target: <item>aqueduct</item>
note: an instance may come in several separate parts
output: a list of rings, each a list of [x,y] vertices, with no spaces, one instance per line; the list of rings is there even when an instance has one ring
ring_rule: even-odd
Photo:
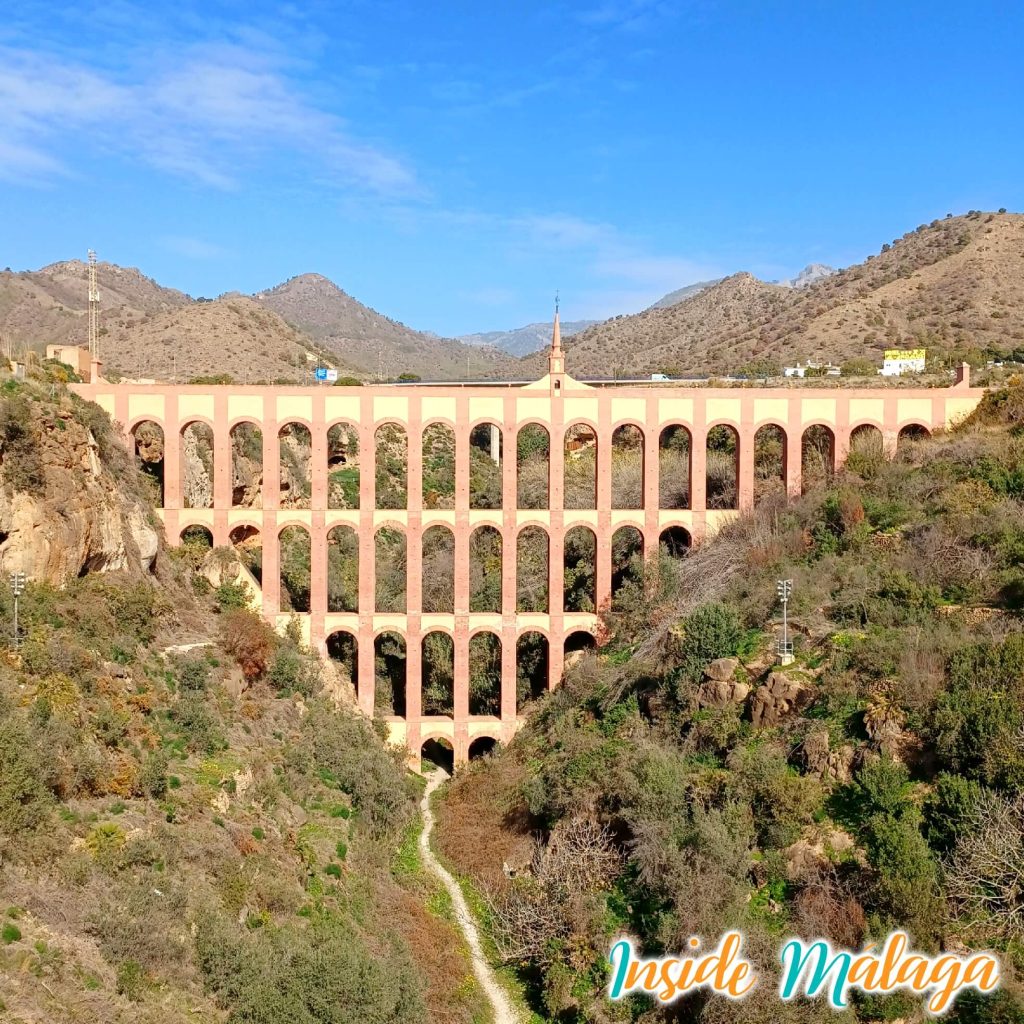
[[[630,533],[648,556],[662,545],[679,555],[755,502],[755,440],[767,429],[779,438],[778,474],[789,494],[799,494],[806,436],[818,432],[832,468],[843,463],[856,430],[877,429],[887,454],[893,454],[902,432],[941,429],[970,413],[980,399],[963,368],[952,388],[828,388],[686,387],[670,384],[590,386],[566,375],[556,319],[547,375],[534,383],[339,387],[111,384],[96,378],[73,389],[102,406],[122,428],[129,446],[135,445],[140,424],[149,424],[162,433],[162,516],[168,541],[175,545],[190,526],[206,528],[215,546],[228,545],[242,534],[261,538],[262,562],[256,602],[270,621],[282,629],[294,613],[280,607],[281,534],[294,527],[308,535],[310,567],[308,609],[298,613],[306,638],[323,653],[342,643],[351,654],[359,704],[371,716],[379,704],[374,686],[383,638],[392,638],[404,656],[404,694],[386,709],[391,736],[416,756],[428,740],[445,740],[460,762],[491,743],[509,741],[522,720],[517,701],[520,661],[527,646],[547,688],[561,680],[566,653],[594,641],[600,610],[609,604],[614,587],[613,540]],[[263,471],[259,507],[240,507],[233,498],[232,433],[243,422],[260,429],[263,469],[279,465],[281,430],[303,428],[309,432],[310,480],[307,507],[287,507],[278,473]],[[438,508],[425,491],[425,434],[440,423],[454,435],[454,507]],[[184,507],[184,437],[197,422],[212,431],[212,487],[208,507]],[[407,453],[404,503],[379,495],[378,432],[388,424],[405,433]],[[424,597],[434,582],[423,561],[425,533],[441,527],[454,548],[451,604],[441,612]],[[379,537],[403,536],[406,573],[404,610],[382,607],[377,591]],[[351,529],[355,594],[347,610],[331,609],[328,598],[328,547],[339,529]],[[347,507],[331,508],[329,434],[341,424],[351,437],[360,462]],[[424,650],[440,638],[450,651],[453,684],[449,714],[424,706]],[[525,604],[517,590],[517,553],[527,533],[547,541],[546,596]],[[522,508],[520,451],[527,431],[547,442],[546,495]],[[470,598],[471,546],[482,528],[493,529],[494,595],[486,611]],[[588,543],[595,559],[589,599],[583,603],[565,600],[567,541],[575,535]],[[471,701],[471,656],[482,638],[500,678],[500,698],[482,708]],[[472,501],[470,449],[481,444],[498,465],[500,486],[488,508]],[[628,432],[642,468],[631,496],[620,501],[613,477],[612,449]],[[735,466],[735,485],[724,491],[708,479],[708,453],[721,439]],[[567,492],[565,472],[582,448],[594,459],[590,493]],[[665,461],[673,443],[686,451],[685,461]]]

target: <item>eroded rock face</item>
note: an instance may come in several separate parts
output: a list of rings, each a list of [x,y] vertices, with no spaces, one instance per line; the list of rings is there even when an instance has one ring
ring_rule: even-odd
[[[745,683],[733,681],[717,681],[712,680],[702,683],[697,690],[697,700],[700,707],[724,707],[730,704],[739,704],[746,700],[750,692],[750,686]]]
[[[835,749],[831,748],[829,733],[825,730],[819,729],[809,734],[805,739],[802,746],[802,754],[805,767],[808,773],[822,778],[833,779],[842,784],[851,781],[855,754],[853,745],[845,744]]]
[[[751,704],[751,718],[755,728],[766,728],[774,726],[791,713],[801,710],[811,702],[813,695],[811,688],[802,683],[792,680],[782,672],[772,672],[766,684],[759,687],[754,692]]]
[[[72,417],[69,410],[31,402],[29,406],[32,422],[34,450],[38,453],[41,483],[28,489],[21,481],[13,454],[0,452],[0,573],[24,571],[30,579],[46,581],[60,587],[85,572],[121,570],[139,574],[150,571],[159,547],[159,537],[144,503],[116,480],[102,463],[93,433]]]
[[[717,659],[709,663],[703,672],[708,679],[715,681],[728,681],[732,679],[739,666],[739,660],[734,657],[726,657]]]

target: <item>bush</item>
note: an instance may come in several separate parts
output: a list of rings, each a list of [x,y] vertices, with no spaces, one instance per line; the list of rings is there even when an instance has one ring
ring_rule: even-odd
[[[680,663],[681,676],[692,683],[699,680],[707,664],[715,659],[735,655],[744,633],[741,621],[733,609],[720,603],[708,603],[700,606],[683,621],[682,649]]]
[[[266,675],[272,657],[280,642],[274,631],[261,617],[250,611],[239,609],[225,614],[221,623],[221,640],[224,650],[236,660],[247,680],[254,681]]]
[[[41,780],[46,777],[45,763],[40,750],[26,727],[13,716],[0,720],[0,751],[4,752],[0,760],[0,831],[13,835],[25,830],[38,828],[47,819],[52,803],[50,792]]]
[[[145,986],[145,973],[141,965],[134,960],[129,959],[121,963],[118,967],[116,981],[117,992],[125,996],[130,1000],[136,1001],[140,999]]]
[[[22,934],[19,928],[14,923],[5,923],[0,931],[0,937],[4,944],[10,944],[18,941],[22,938]]]

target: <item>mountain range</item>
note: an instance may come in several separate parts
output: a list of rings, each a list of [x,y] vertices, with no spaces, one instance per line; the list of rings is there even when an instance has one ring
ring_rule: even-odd
[[[881,253],[841,271],[813,263],[791,280],[769,283],[744,272],[675,289],[642,312],[602,321],[570,321],[562,324],[568,370],[582,377],[658,373],[694,375],[735,373],[752,364],[777,366],[786,361],[864,357],[879,362],[884,348],[909,346],[941,351],[1004,353],[1024,347],[1024,215],[974,212],[926,224],[881,247]],[[550,323],[536,323],[511,331],[482,332],[452,339],[413,329],[362,304],[323,275],[303,274],[251,296],[231,292],[213,300],[197,299],[162,285],[135,269],[99,263],[101,352],[108,371],[131,377],[180,380],[225,373],[240,381],[307,380],[316,361],[365,380],[409,374],[426,379],[524,379],[544,373],[543,351],[550,338]],[[86,340],[87,266],[71,259],[33,271],[0,271],[0,336],[15,348]]]

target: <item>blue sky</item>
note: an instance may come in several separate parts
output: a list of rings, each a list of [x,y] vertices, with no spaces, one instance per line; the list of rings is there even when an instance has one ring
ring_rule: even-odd
[[[744,269],[767,279],[789,276],[810,261],[847,265],[924,221],[972,208],[1024,210],[1024,4],[978,2],[666,2],[662,0],[582,0],[578,3],[396,2],[214,2],[63,4],[20,1],[7,7],[0,31],[0,264],[23,270],[85,253],[86,248],[196,295],[259,290],[303,271],[323,272],[359,299],[413,326],[446,334],[513,327],[549,316],[556,287],[567,319],[635,312],[674,287]]]

